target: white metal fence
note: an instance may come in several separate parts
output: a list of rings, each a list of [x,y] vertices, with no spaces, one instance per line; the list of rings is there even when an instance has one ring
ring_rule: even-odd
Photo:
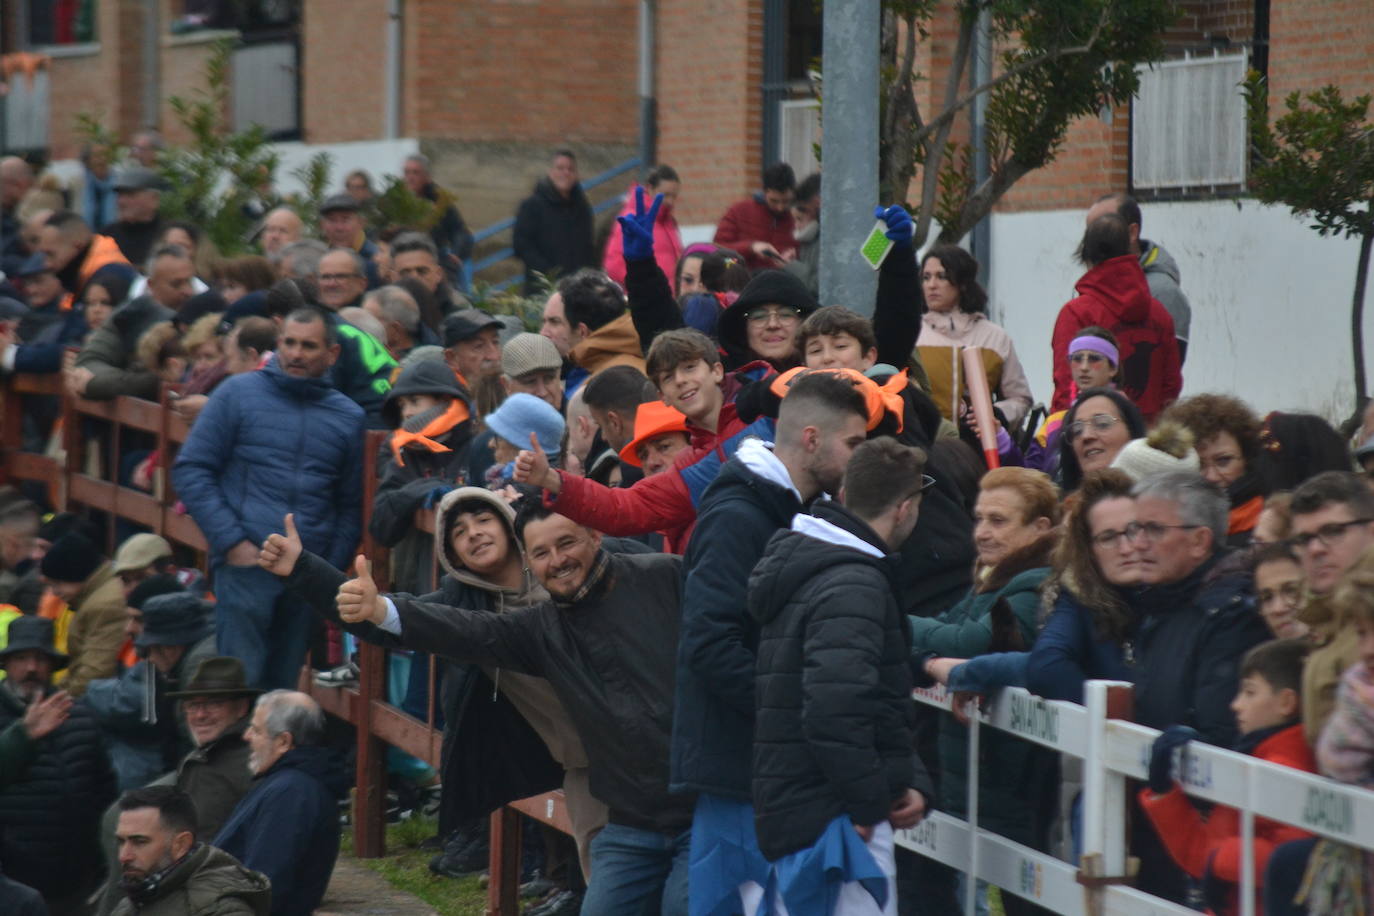
[[[968,822],[935,812],[914,829],[897,831],[897,844],[1066,916],[1145,916],[1149,914],[1187,914],[1195,912],[1121,884],[1108,884],[1095,891],[1086,889],[1075,866],[977,827],[979,740],[982,727],[1002,730],[1083,761],[1083,856],[1100,864],[1099,876],[1120,876],[1126,872],[1127,779],[1145,780],[1153,741],[1160,732],[1109,715],[1109,710],[1122,708],[1132,688],[1123,682],[1091,681],[1086,684],[1085,705],[1044,700],[1016,687],[1002,690],[986,710],[969,717]],[[1263,817],[1374,851],[1374,793],[1199,742],[1191,742],[1175,761],[1175,773],[1188,796],[1238,809],[1242,819],[1242,915],[1254,916],[1257,876],[1253,855],[1254,817]],[[949,711],[952,701],[942,688],[914,691],[917,701]],[[975,881],[966,882],[965,914],[973,914]]]

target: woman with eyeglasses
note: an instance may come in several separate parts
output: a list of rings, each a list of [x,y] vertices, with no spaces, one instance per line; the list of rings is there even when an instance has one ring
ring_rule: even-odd
[[[1119,355],[1117,339],[1111,331],[1098,325],[1081,328],[1070,342],[1065,355],[1072,369],[1074,397],[1080,391],[1099,387],[1116,388],[1119,380]],[[1051,413],[1036,431],[1025,453],[1024,466],[1038,469],[1055,478],[1059,467],[1059,444],[1063,431],[1063,421],[1068,411],[1064,409]]]
[[[1252,563],[1257,601],[1261,616],[1276,638],[1291,638],[1308,637],[1311,628],[1297,617],[1306,597],[1303,572],[1298,557],[1288,543],[1275,543],[1259,548],[1254,555]]]
[[[916,346],[931,383],[931,395],[947,420],[956,421],[964,414],[961,408],[964,387],[960,351],[967,347],[979,347],[994,408],[1000,412],[1008,429],[1016,429],[1028,413],[1033,402],[1030,386],[1010,335],[986,316],[987,294],[977,280],[978,263],[966,250],[954,245],[937,245],[927,252],[921,263],[920,283],[926,309]]]
[[[1108,468],[1130,441],[1144,437],[1147,431],[1145,421],[1138,408],[1123,394],[1111,388],[1100,387],[1083,390],[1065,416],[1059,443],[1059,470],[1060,484],[1065,493],[1076,490],[1086,474]]]
[[[1254,467],[1260,448],[1260,420],[1245,403],[1234,397],[1218,394],[1201,394],[1179,401],[1166,410],[1164,418],[1182,424],[1193,433],[1202,477],[1226,491],[1231,507],[1227,542],[1229,546],[1244,546],[1249,543],[1264,507],[1265,488]]]

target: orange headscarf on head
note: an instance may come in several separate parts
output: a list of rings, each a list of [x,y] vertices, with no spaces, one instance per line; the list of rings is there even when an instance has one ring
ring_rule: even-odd
[[[901,395],[908,383],[906,370],[896,374],[881,386],[858,371],[847,368],[829,368],[809,369],[805,367],[798,367],[779,374],[770,385],[770,391],[780,398],[784,397],[791,386],[798,378],[807,373],[829,373],[849,379],[864,397],[868,414],[867,428],[871,431],[882,422],[886,413],[892,413],[896,419],[896,431],[900,433],[905,405]]]

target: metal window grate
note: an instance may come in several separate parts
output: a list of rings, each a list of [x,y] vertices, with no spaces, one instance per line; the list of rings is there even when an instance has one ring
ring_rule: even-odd
[[[1137,189],[1175,189],[1241,185],[1245,182],[1247,155],[1245,101],[1240,89],[1249,62],[1245,53],[1171,60],[1139,69],[1140,89],[1132,110],[1132,183]]]
[[[273,41],[245,45],[234,50],[232,61],[232,101],[234,130],[242,131],[254,124],[260,125],[270,137],[291,137],[299,134],[297,102],[297,48],[294,41]]]
[[[821,169],[815,153],[815,146],[821,142],[821,120],[820,103],[817,99],[784,100],[779,103],[779,160],[792,166],[798,180]]]
[[[4,130],[3,145],[6,150],[15,151],[43,150],[47,148],[49,139],[49,74],[45,68],[39,69],[30,76],[22,73],[15,74],[8,82],[9,92],[4,98]]]

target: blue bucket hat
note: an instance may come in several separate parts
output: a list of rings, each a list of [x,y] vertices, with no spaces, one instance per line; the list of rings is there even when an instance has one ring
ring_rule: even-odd
[[[484,418],[485,423],[495,434],[518,448],[528,448],[530,432],[535,433],[541,448],[547,456],[559,453],[565,425],[563,417],[549,404],[536,396],[521,392],[512,394],[494,411]]]

